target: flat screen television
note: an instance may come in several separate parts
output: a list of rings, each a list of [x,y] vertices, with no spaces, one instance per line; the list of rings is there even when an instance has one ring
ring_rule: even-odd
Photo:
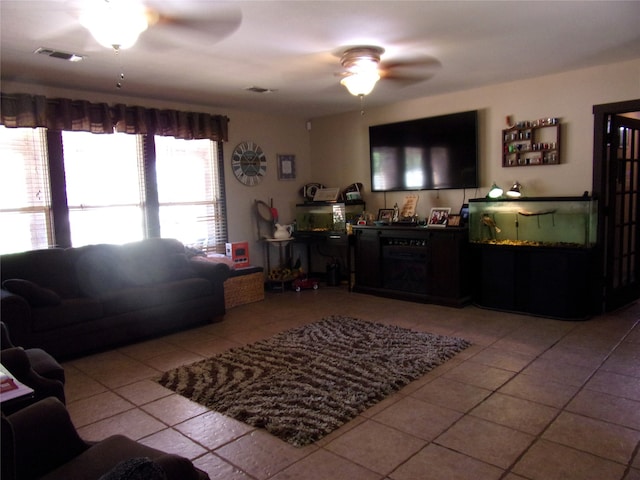
[[[478,111],[463,112],[369,127],[369,132],[372,192],[399,191],[478,188]]]

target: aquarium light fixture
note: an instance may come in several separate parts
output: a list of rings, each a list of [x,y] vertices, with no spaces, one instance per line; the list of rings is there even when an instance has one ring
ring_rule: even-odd
[[[493,198],[493,199],[501,197],[503,194],[504,190],[501,188],[494,182],[489,191],[487,195],[487,198]]]
[[[511,188],[506,193],[507,196],[513,198],[518,198],[522,196],[522,185],[517,181],[515,181]]]

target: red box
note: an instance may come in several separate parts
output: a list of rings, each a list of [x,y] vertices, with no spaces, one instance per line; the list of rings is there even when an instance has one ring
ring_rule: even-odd
[[[242,268],[250,266],[249,254],[248,242],[232,242],[225,244],[225,252],[226,256],[231,258],[237,268]]]

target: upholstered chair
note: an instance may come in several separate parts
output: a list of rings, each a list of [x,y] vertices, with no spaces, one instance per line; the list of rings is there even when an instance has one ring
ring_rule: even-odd
[[[6,480],[121,480],[125,479],[166,480],[208,480],[210,476],[197,468],[186,458],[157,450],[120,435],[114,435],[98,442],[87,442],[81,438],[72,423],[68,411],[59,400],[49,397],[7,416],[2,415],[1,434],[1,479]]]
[[[39,348],[28,348],[24,350],[31,366],[36,373],[45,378],[58,381],[64,385],[65,381],[65,375],[63,367],[47,352]],[[17,347],[11,340],[9,330],[4,322],[0,322],[0,348],[3,350]]]

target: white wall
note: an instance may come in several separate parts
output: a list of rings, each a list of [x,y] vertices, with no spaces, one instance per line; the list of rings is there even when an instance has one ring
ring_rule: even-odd
[[[367,204],[367,210],[376,213],[379,208],[390,208],[396,201],[400,206],[407,192],[389,193],[371,193],[368,141],[368,126],[373,125],[477,109],[480,113],[480,190],[465,190],[421,191],[417,213],[422,217],[428,214],[431,207],[450,207],[456,212],[465,199],[484,196],[493,180],[504,188],[517,179],[524,187],[526,196],[574,196],[591,190],[592,183],[593,133],[592,105],[629,100],[640,98],[640,60],[631,61],[458,92],[406,101],[375,109],[366,109],[363,117],[357,109],[352,113],[313,119],[311,134],[312,181],[334,186],[344,187],[354,182],[362,182],[365,186],[364,198]],[[539,118],[560,117],[562,124],[562,164],[552,165],[502,168],[501,130],[506,127],[505,118],[508,114],[516,121],[534,120]]]
[[[52,88],[35,85],[3,82],[2,89],[5,93],[26,93],[102,102],[176,109],[226,115],[231,119],[229,141],[224,147],[226,186],[230,241],[250,241],[251,262],[263,266],[262,245],[257,242],[256,225],[252,208],[254,200],[272,201],[280,213],[281,223],[291,223],[295,214],[295,204],[302,200],[298,190],[310,181],[343,188],[357,181],[365,185],[364,197],[370,212],[402,202],[405,193],[386,194],[370,192],[368,137],[368,126],[378,124],[476,109],[480,109],[481,177],[482,188],[477,191],[461,191],[420,192],[419,215],[425,216],[433,206],[451,206],[454,212],[466,199],[485,195],[487,187],[494,181],[504,185],[517,179],[525,186],[527,196],[580,195],[591,188],[591,170],[593,139],[592,105],[640,98],[640,60],[522,81],[407,101],[376,109],[367,109],[364,116],[360,116],[359,103],[355,97],[353,113],[313,119],[309,132],[303,119],[237,111],[223,107],[218,108],[128,97],[121,92],[110,94]],[[562,165],[501,168],[501,133],[506,115],[512,115],[515,120],[531,120],[543,117],[560,117],[565,125],[563,133],[563,161]],[[248,188],[236,180],[230,168],[230,159],[233,148],[244,140],[257,142],[264,149],[268,162],[266,179],[258,186]],[[296,156],[296,180],[278,181],[276,154],[292,154]]]

